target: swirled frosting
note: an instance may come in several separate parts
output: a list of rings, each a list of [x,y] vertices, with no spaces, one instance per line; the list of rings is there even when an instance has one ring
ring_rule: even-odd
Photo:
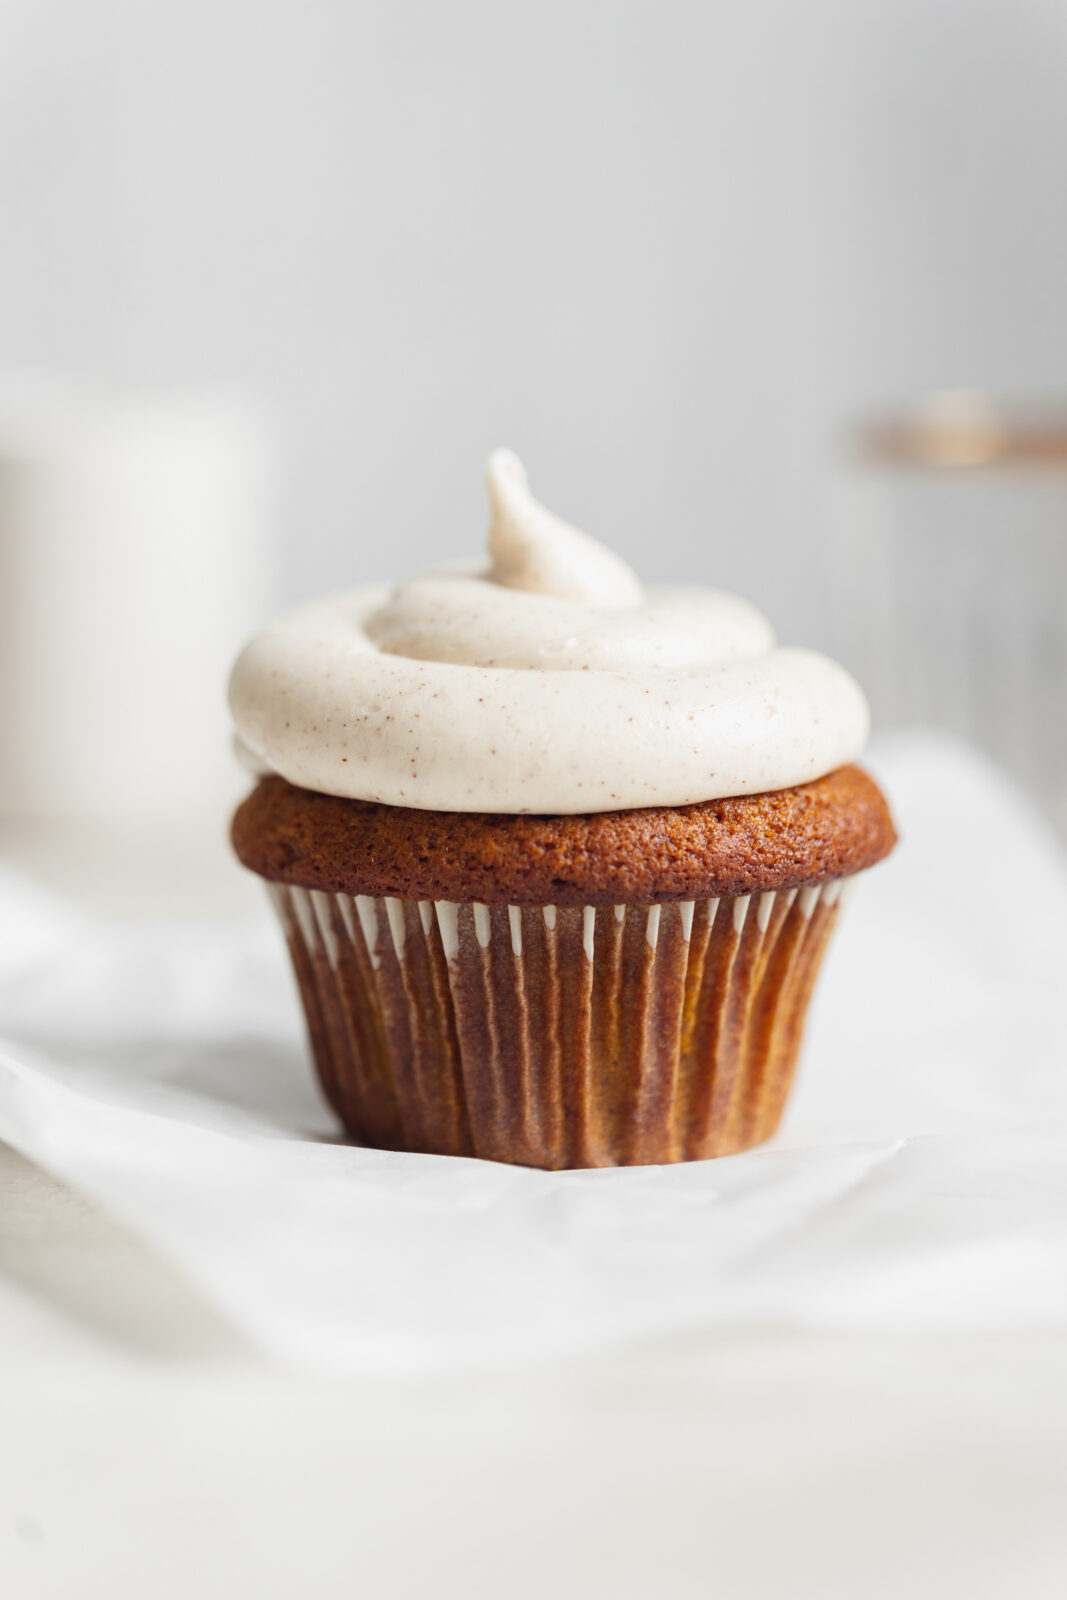
[[[491,515],[488,568],[438,571],[390,589],[364,588],[304,606],[269,626],[246,646],[233,671],[229,692],[239,747],[255,769],[276,772],[298,786],[335,795],[432,810],[568,814],[687,803],[792,786],[818,777],[856,757],[866,740],[869,714],[860,689],[841,667],[812,651],[777,648],[767,621],[744,601],[710,589],[643,589],[629,566],[535,501],[518,458],[502,449],[487,464]]]

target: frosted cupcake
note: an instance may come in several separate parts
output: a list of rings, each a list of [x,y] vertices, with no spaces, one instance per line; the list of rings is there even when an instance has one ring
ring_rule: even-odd
[[[502,450],[489,460],[490,562],[484,569],[433,573],[392,590],[362,589],[307,606],[269,627],[244,649],[229,688],[239,745],[261,779],[234,819],[233,842],[241,861],[268,881],[289,943],[321,1085],[351,1137],[384,1148],[482,1157],[550,1168],[671,1162],[735,1152],[771,1137],[790,1088],[810,992],[847,883],[890,851],[896,834],[881,791],[853,762],[866,741],[869,715],[860,689],[838,665],[809,651],[776,648],[767,622],[747,603],[708,589],[645,590],[624,562],[534,501],[519,461]]]

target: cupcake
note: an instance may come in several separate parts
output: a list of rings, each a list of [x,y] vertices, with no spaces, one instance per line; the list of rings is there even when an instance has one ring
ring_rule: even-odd
[[[536,503],[519,460],[502,450],[489,459],[489,565],[441,570],[391,589],[365,588],[303,607],[253,638],[236,663],[229,692],[239,749],[259,780],[234,817],[233,842],[240,861],[267,881],[289,944],[320,1084],[348,1135],[368,1145],[558,1168],[675,1162],[737,1152],[771,1137],[784,1110],[818,967],[851,880],[888,854],[896,838],[884,796],[854,761],[869,731],[862,692],[840,666],[810,651],[777,648],[766,620],[746,602],[710,589],[658,589],[647,593],[622,560]]]

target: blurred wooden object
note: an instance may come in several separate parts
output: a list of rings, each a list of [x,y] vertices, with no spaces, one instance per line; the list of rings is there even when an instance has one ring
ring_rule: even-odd
[[[1067,402],[1003,403],[976,391],[936,392],[900,412],[860,422],[848,430],[836,487],[826,568],[832,605],[829,645],[865,684],[878,725],[929,724],[975,741],[1023,785],[1067,837],[1067,446]]]

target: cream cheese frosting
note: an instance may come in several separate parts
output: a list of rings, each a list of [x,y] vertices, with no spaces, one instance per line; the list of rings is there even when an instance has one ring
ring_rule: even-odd
[[[711,589],[644,589],[626,562],[536,502],[518,458],[501,449],[487,463],[491,518],[488,567],[438,571],[398,586],[363,588],[307,605],[265,628],[242,652],[231,675],[230,700],[240,752],[255,770],[277,772],[296,785],[333,795],[432,810],[508,813],[571,814],[693,802],[788,787],[819,777],[859,755],[870,724],[864,695],[843,668],[813,651],[777,648],[766,619],[746,602]]]

